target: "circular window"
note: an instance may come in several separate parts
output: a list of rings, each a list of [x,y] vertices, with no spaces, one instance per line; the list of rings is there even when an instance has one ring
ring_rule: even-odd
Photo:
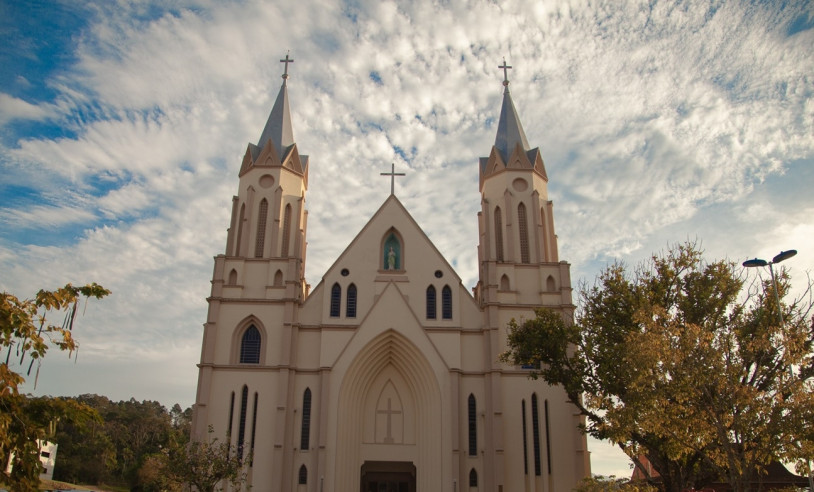
[[[518,178],[514,180],[512,184],[513,188],[517,191],[524,191],[528,188],[528,184],[527,181],[521,178]]]
[[[266,175],[261,176],[259,180],[259,183],[262,188],[269,188],[273,185],[275,181],[273,176],[269,174],[264,174]]]
[[[435,277],[437,278],[441,278],[443,276],[443,272],[440,270],[436,270],[434,273]]]
[[[341,275],[345,277],[349,275],[349,270],[346,268],[345,268],[341,270]]]

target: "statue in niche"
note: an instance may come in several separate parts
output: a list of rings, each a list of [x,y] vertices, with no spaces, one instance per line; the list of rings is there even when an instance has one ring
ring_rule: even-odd
[[[393,247],[391,246],[388,253],[388,270],[395,270],[396,258],[395,252]]]
[[[398,239],[394,233],[390,233],[385,242],[383,248],[383,253],[382,257],[383,269],[387,271],[395,271],[403,269],[401,262],[402,257],[401,254],[401,245]]]

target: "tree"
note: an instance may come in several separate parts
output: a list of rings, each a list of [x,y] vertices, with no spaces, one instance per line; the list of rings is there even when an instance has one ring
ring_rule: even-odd
[[[84,298],[102,298],[111,292],[94,283],[75,288],[70,284],[53,291],[40,290],[34,299],[21,300],[9,293],[3,292],[0,296],[0,349],[6,350],[5,358],[0,364],[0,464],[0,476],[14,490],[36,490],[40,471],[38,440],[43,439],[53,434],[55,422],[60,419],[82,419],[92,417],[92,412],[78,405],[61,400],[32,400],[19,393],[19,387],[26,379],[16,368],[24,369],[27,363],[26,375],[30,375],[33,365],[37,363],[36,381],[41,363],[51,344],[72,354],[77,350],[78,345],[72,336],[72,332],[80,300]],[[46,318],[47,314],[62,312],[64,316],[61,325],[50,324]],[[6,471],[6,463],[12,463],[11,472]]]
[[[533,376],[564,387],[569,398],[586,417],[588,434],[615,442],[639,464],[636,456],[645,455],[660,473],[666,490],[676,491],[723,476],[737,492],[749,490],[762,466],[780,458],[810,459],[810,438],[799,418],[810,414],[814,403],[812,388],[814,332],[810,316],[811,302],[804,297],[777,306],[771,284],[747,283],[734,263],[726,261],[703,262],[701,250],[692,242],[678,245],[630,273],[623,264],[613,264],[602,272],[593,287],[581,287],[580,304],[573,325],[553,311],[539,310],[535,319],[509,324],[508,350],[500,358],[514,364],[541,364]],[[778,293],[785,300],[790,280],[785,271],[779,276]],[[785,322],[777,321],[780,308]]]
[[[215,492],[219,484],[226,484],[238,490],[247,479],[244,465],[251,460],[251,457],[242,458],[237,451],[226,442],[218,442],[217,437],[207,441],[194,441],[184,444],[174,444],[164,453],[151,455],[146,461],[140,472],[140,476],[147,490],[182,490],[187,487],[198,492]]]
[[[618,479],[612,475],[608,477],[599,475],[599,476],[588,477],[584,478],[574,492],[657,492],[656,488],[645,483],[639,483],[622,479]]]

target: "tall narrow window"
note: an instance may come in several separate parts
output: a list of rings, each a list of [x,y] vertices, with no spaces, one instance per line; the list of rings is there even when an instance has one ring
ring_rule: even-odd
[[[527,218],[526,209],[524,204],[520,203],[518,207],[518,227],[520,239],[521,261],[523,263],[530,263],[529,243]]]
[[[227,443],[231,445],[231,440],[233,421],[233,417],[235,398],[235,393],[236,392],[232,391],[230,400],[229,409],[229,413],[227,431]]]
[[[527,434],[526,411],[526,405],[525,400],[521,400],[521,405],[522,428],[523,444],[524,473],[528,476],[528,464],[527,441]]]
[[[494,232],[495,242],[496,260],[500,262],[504,261],[503,238],[503,231],[501,210],[500,207],[496,207],[494,214]]]
[[[341,288],[337,282],[332,287],[331,291],[330,310],[330,317],[340,317],[341,297]]]
[[[291,215],[292,213],[290,204],[287,204],[284,212],[282,241],[281,252],[281,256],[285,257],[289,255],[290,232],[291,224]]]
[[[299,485],[303,485],[307,484],[307,469],[305,465],[304,464],[299,468],[298,479],[298,483]]]
[[[249,464],[251,466],[253,465],[253,461],[254,447],[256,432],[257,418],[258,398],[258,394],[256,391],[254,394],[253,415],[252,422],[252,428],[250,448],[250,458],[251,460]]]
[[[538,405],[536,394],[532,394],[532,416],[534,463],[535,475],[540,477],[541,473],[540,445]]]
[[[229,274],[229,278],[228,283],[230,285],[237,285],[237,279],[238,279],[236,270],[232,269]]]
[[[549,416],[549,409],[548,402],[546,399],[544,402],[544,411],[545,425],[546,441],[547,463],[548,473],[550,476],[551,472],[551,458],[550,439]]]
[[[426,315],[427,319],[436,319],[436,291],[434,286],[430,285],[426,291]]]
[[[240,210],[237,229],[236,244],[234,254],[236,256],[241,256],[241,246],[243,230],[243,225],[245,218],[245,204],[242,204]]]
[[[478,476],[476,470],[472,468],[469,474],[469,487],[477,487],[478,485]]]
[[[477,456],[477,415],[476,400],[473,394],[470,394],[468,398],[468,427],[469,447],[468,452],[469,456]]]
[[[310,388],[306,388],[303,397],[301,432],[301,437],[300,450],[308,450],[310,441],[310,427],[311,405],[311,393]]]
[[[346,307],[346,317],[352,318],[356,318],[357,293],[357,289],[355,284],[351,284],[348,288],[347,292]]]
[[[240,363],[253,364],[260,364],[261,336],[259,330],[252,324],[244,333],[241,340],[240,359]]]
[[[238,434],[237,447],[238,458],[242,460],[243,456],[246,421],[247,414],[248,394],[248,387],[244,384],[242,391]]]
[[[257,234],[255,248],[255,257],[259,258],[263,256],[264,243],[268,211],[268,203],[265,198],[260,202],[257,223]]]
[[[452,297],[451,288],[448,286],[444,286],[442,290],[442,319],[452,319]]]

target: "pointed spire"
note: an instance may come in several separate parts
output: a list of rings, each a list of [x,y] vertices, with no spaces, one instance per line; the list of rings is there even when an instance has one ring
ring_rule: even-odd
[[[495,143],[495,146],[505,161],[509,156],[513,151],[518,142],[524,151],[530,150],[530,147],[518,116],[509,91],[509,82],[507,74],[507,70],[513,68],[507,65],[504,57],[503,64],[497,68],[504,70],[504,79],[503,84],[505,88]]]
[[[288,64],[294,62],[287,53],[285,59],[279,61],[285,64],[284,74],[282,76],[283,82],[269,117],[257,145],[261,150],[265,145],[270,138],[281,158],[285,153],[285,149],[294,144],[293,131],[289,107],[289,102],[287,92]]]

